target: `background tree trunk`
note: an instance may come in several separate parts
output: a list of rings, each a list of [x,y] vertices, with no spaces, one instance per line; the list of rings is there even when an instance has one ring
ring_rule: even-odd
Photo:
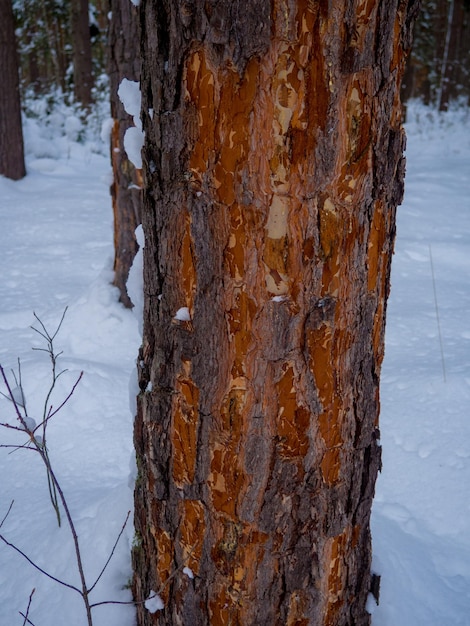
[[[88,0],[72,0],[71,5],[71,23],[73,54],[74,95],[76,100],[86,107],[90,105],[92,101],[92,89],[93,85],[92,70],[92,61],[91,44],[89,20],[89,4]]]
[[[458,87],[460,83],[465,84],[464,78],[461,74],[460,70],[463,65],[463,61],[470,46],[468,41],[462,47],[462,36],[464,33],[465,16],[463,0],[451,0],[448,7],[447,22],[443,37],[444,43],[444,47],[440,72],[440,83],[438,91],[438,106],[440,111],[447,111],[450,101],[458,96]]]
[[[139,605],[138,624],[229,625],[366,625],[371,620],[364,607],[370,587],[371,548],[369,518],[380,457],[378,440],[379,376],[383,355],[385,314],[397,205],[402,199],[404,167],[399,90],[415,2],[370,0],[315,2],[308,0],[258,0],[214,2],[163,0],[142,4],[144,160],[144,338],[139,361],[140,393],[135,428],[138,474],[135,496],[134,592],[137,599],[145,599],[153,589],[159,592],[166,607],[153,615]],[[194,580],[182,573],[185,565],[194,572]]]
[[[0,66],[2,70],[2,86],[0,90],[0,174],[15,180],[21,179],[26,174],[24,158],[24,149],[22,128],[18,70],[18,64],[14,20],[11,0],[0,0]]]
[[[140,80],[140,57],[138,23],[138,13],[136,7],[128,0],[111,0],[110,7],[112,13],[109,34],[109,67],[111,102],[111,114],[114,121],[111,137],[111,158],[113,170],[113,182],[111,188],[114,218],[114,238],[115,250],[114,271],[115,275],[114,284],[119,288],[121,301],[128,307],[132,305],[126,289],[128,274],[138,248],[135,236],[135,229],[141,223],[142,183],[141,171],[136,169],[128,158],[124,148],[124,136],[127,129],[133,125],[132,117],[126,112],[117,94],[119,86],[123,78],[135,81]]]
[[[470,45],[470,0],[422,0],[420,15],[414,30],[413,50],[408,62],[403,84],[402,96],[405,101],[409,98],[422,98],[426,104],[434,104],[441,110],[446,110],[451,102],[468,100],[470,96]]]

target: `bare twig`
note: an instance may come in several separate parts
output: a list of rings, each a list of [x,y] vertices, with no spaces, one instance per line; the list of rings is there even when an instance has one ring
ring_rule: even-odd
[[[25,620],[23,624],[29,624],[31,626],[35,626],[33,622],[26,616],[20,611],[20,615],[25,618]]]
[[[24,624],[29,624],[31,626],[35,626],[35,624],[21,612],[19,612],[21,616],[25,618],[25,620]]]
[[[33,348],[33,350],[42,351],[46,352],[50,357],[52,369],[52,383],[45,399],[43,413],[43,420],[44,430],[47,423],[46,419],[49,400],[56,384],[57,380],[66,370],[57,373],[57,359],[63,352],[55,353],[53,342],[61,327],[65,317],[68,307],[66,307],[63,313],[60,321],[54,333],[51,335],[40,318],[33,312],[35,318],[41,326],[42,331],[33,326],[30,327],[43,338],[45,339],[48,348]],[[45,439],[45,431],[43,434]]]
[[[6,423],[0,423],[0,426],[5,427],[5,428],[15,430],[23,433],[25,432],[24,428],[16,426]]]
[[[65,496],[59,483],[52,469],[46,450],[38,447],[38,452],[47,468],[48,475],[51,479],[53,485],[61,501],[73,540],[76,559],[82,586],[81,594],[85,605],[89,626],[92,626],[91,612],[88,597],[88,591],[83,567],[80,548],[78,538],[75,527]]]
[[[14,503],[14,500],[12,500],[7,511],[7,512],[0,523],[0,529],[3,525],[3,524],[6,520],[8,516],[9,515]]]
[[[31,326],[47,343],[47,348],[33,348],[47,353],[50,357],[52,372],[52,381],[45,399],[42,420],[38,425],[27,415],[26,405],[21,376],[21,365],[18,359],[18,377],[12,371],[13,377],[21,395],[16,388],[14,393],[2,366],[0,364],[0,373],[8,393],[3,395],[12,402],[20,426],[0,422],[0,426],[28,434],[29,439],[23,444],[0,444],[1,448],[25,449],[32,450],[38,453],[46,469],[50,497],[52,505],[56,513],[59,527],[61,523],[59,504],[60,502],[71,533],[74,546],[76,563],[81,583],[81,589],[54,576],[38,565],[22,550],[0,534],[0,540],[18,553],[37,570],[53,581],[80,594],[86,609],[88,626],[93,626],[91,609],[99,604],[126,603],[109,601],[96,604],[90,604],[89,596],[104,574],[114,554],[128,521],[130,515],[129,511],[105,563],[93,584],[88,588],[85,576],[79,540],[66,498],[52,467],[46,443],[46,432],[49,421],[62,410],[74,393],[83,376],[81,372],[64,400],[55,409],[49,401],[58,379],[66,370],[57,372],[57,359],[62,353],[55,353],[53,342],[62,325],[67,309],[65,309],[61,319],[54,333],[50,333],[38,316],[34,312],[34,316],[40,325],[40,329]],[[28,624],[34,625],[29,619],[29,612],[34,589],[30,596],[26,614],[20,613],[24,620],[23,625]],[[0,529],[8,517],[13,505],[12,500],[7,512],[0,523]],[[42,427],[42,438],[34,434]]]
[[[0,372],[2,376],[3,380],[8,391],[9,396],[14,406],[16,414],[18,419],[22,425],[24,430],[28,431],[27,425],[19,409],[17,402],[15,401],[13,393],[7,378],[4,369],[0,364]]]
[[[9,394],[10,399],[13,404],[18,419],[23,428],[19,430],[23,430],[30,435],[31,442],[38,452],[42,452],[41,456],[43,460],[47,459],[46,467],[47,471],[48,483],[50,499],[58,520],[58,524],[60,527],[60,514],[57,496],[54,483],[50,479],[48,468],[50,465],[44,435],[41,445],[34,436],[34,431],[30,430],[26,421],[25,416],[22,415],[11,388],[4,370],[0,364],[0,372]],[[45,434],[45,426],[43,426],[43,434]]]
[[[144,604],[147,600],[152,599],[160,595],[164,589],[166,587],[164,586],[157,592],[152,593],[149,597],[142,600],[120,601],[113,600],[103,601],[91,604],[92,608],[99,606],[112,604],[121,605],[131,605],[138,606]],[[171,577],[172,579],[177,573],[183,569],[182,567],[176,570]]]
[[[103,605],[108,604],[131,605],[135,605],[136,606],[144,604],[148,600],[156,597],[160,595],[171,581],[179,573],[186,567],[186,563],[189,562],[189,558],[194,552],[201,540],[198,540],[193,546],[189,552],[187,558],[184,563],[177,568],[172,573],[161,587],[158,592],[155,592],[154,594],[143,600],[121,601],[104,601],[91,604],[92,608]]]
[[[89,594],[95,587],[104,573],[106,569],[114,554],[115,550],[122,535],[127,524],[131,511],[128,511],[126,518],[118,535],[109,556],[107,560],[100,573],[93,584],[88,590]]]
[[[57,335],[61,327],[68,309],[68,306],[66,306],[56,330],[51,337],[44,324],[40,318],[39,318],[35,312],[33,312],[34,317],[39,323],[43,330],[43,333],[34,327],[32,326],[30,327],[48,341],[53,341]]]
[[[33,588],[29,597],[28,605],[27,607],[26,614],[24,614],[20,612],[20,615],[25,618],[24,619],[23,626],[25,626],[27,623],[32,624],[28,617],[33,595],[35,592],[35,588]]]
[[[59,412],[70,399],[72,396],[76,388],[80,382],[83,376],[84,371],[81,371],[78,377],[71,390],[67,396],[64,400],[56,409],[52,411],[53,408],[51,404],[47,416],[45,420],[46,422]]]
[[[16,451],[24,449],[25,450],[29,450],[36,453],[36,449],[30,445],[30,441],[28,441],[21,445],[9,444],[0,444],[0,448],[12,448],[12,451],[8,454],[11,454]]]
[[[80,589],[55,577],[39,566],[19,548],[14,544],[10,542],[0,533],[0,540],[10,547],[22,556],[26,560],[37,570],[43,574],[50,579],[81,594]]]
[[[48,420],[51,416],[49,414],[52,410],[52,405],[48,411],[49,401],[58,379],[66,370],[57,373],[57,359],[63,352],[54,353],[54,340],[58,333],[64,320],[68,307],[66,307],[63,313],[55,332],[51,335],[42,321],[34,311],[33,315],[41,327],[42,331],[33,326],[30,327],[46,341],[47,348],[32,348],[36,350],[47,352],[50,358],[52,370],[52,381],[44,402],[42,421],[42,444],[47,458],[48,456],[46,435]],[[61,518],[56,488],[48,473],[48,486],[51,503],[56,514],[58,525],[61,526]],[[72,394],[75,388],[76,384],[72,390]]]
[[[22,386],[21,369],[21,363],[18,357],[18,379],[15,372],[12,368],[11,372],[16,384],[16,388],[19,389],[21,396],[21,400],[20,402],[16,396],[16,401],[19,406],[25,409],[25,413],[27,416],[26,401],[24,391]],[[0,391],[0,395],[6,398],[7,400],[12,401],[10,396]]]
[[[52,415],[52,407],[47,415],[49,400],[57,380],[61,373],[57,374],[56,369],[57,355],[54,351],[53,341],[60,329],[67,309],[66,308],[56,330],[51,336],[39,317],[34,313],[35,318],[39,323],[43,332],[36,328],[32,327],[47,343],[47,351],[50,357],[52,370],[52,382],[45,400],[42,424],[43,432],[43,438],[41,443],[36,439],[26,420],[26,416],[22,415],[2,366],[0,364],[0,371],[19,420],[25,431],[29,434],[31,442],[40,456],[46,468],[50,499],[56,514],[59,526],[61,522],[59,503],[60,499],[72,535],[75,551],[76,560],[81,582],[81,590],[60,580],[48,573],[37,565],[23,552],[16,546],[7,541],[1,534],[0,539],[18,552],[37,569],[53,580],[80,593],[84,602],[87,615],[88,625],[92,626],[92,619],[87,586],[82,561],[80,548],[76,531],[65,496],[51,466],[46,444],[46,432],[48,421]],[[61,409],[72,395],[82,376],[81,374],[66,399],[60,406]]]
[[[26,399],[24,392],[22,383],[21,364],[21,362],[19,356],[17,360],[18,366],[18,379],[16,376],[14,370],[12,370],[12,373],[16,384],[18,389],[20,390],[22,402],[21,406],[24,408],[25,414],[26,416],[27,414]]]

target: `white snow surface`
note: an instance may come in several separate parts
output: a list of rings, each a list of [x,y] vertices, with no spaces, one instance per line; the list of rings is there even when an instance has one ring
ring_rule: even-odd
[[[123,78],[118,89],[118,95],[127,113],[132,116],[135,126],[127,129],[124,136],[124,147],[129,159],[137,169],[142,169],[142,157],[141,153],[144,143],[145,136],[142,130],[142,124],[140,119],[141,101],[141,95],[139,82]]]
[[[86,576],[91,586],[103,567],[129,510],[133,510],[133,485],[128,486],[129,464],[133,454],[132,431],[134,418],[130,411],[128,388],[140,342],[137,318],[119,303],[117,289],[111,286],[113,255],[112,212],[109,191],[110,168],[106,145],[79,144],[71,139],[64,122],[54,130],[41,119],[24,121],[28,176],[17,183],[0,177],[0,244],[2,267],[0,274],[0,362],[9,375],[19,356],[28,411],[38,423],[51,376],[48,355],[31,349],[46,346],[30,326],[40,327],[32,315],[34,310],[50,332],[55,330],[66,306],[68,310],[55,342],[56,351],[63,351],[57,367],[68,370],[59,379],[50,403],[58,407],[81,372],[85,374],[66,407],[51,420],[48,431],[48,446],[53,466],[68,500],[79,537]],[[62,528],[58,528],[48,495],[47,478],[39,457],[31,451],[0,449],[0,522],[13,499],[13,507],[0,532],[50,574],[80,587],[71,536],[63,515]],[[79,594],[43,576],[4,543],[0,542],[0,626],[12,626],[24,623],[18,611],[26,612],[30,592],[35,587],[29,617],[36,626],[85,626],[86,616]],[[130,548],[134,533],[131,515],[113,559],[91,596],[92,603],[106,600],[131,601],[131,594],[127,587],[131,575]],[[93,609],[94,626],[132,626],[135,612],[132,606],[105,605]],[[12,403],[0,396],[0,422],[16,423]],[[0,443],[26,442],[27,436],[0,428]],[[50,153],[43,153],[46,145],[51,145]]]
[[[182,307],[178,309],[176,313],[175,312],[174,320],[181,321],[190,321],[191,319],[190,312],[188,307]]]
[[[140,119],[141,101],[141,94],[139,82],[123,78],[118,88],[118,96],[123,105],[126,112],[133,117],[134,124],[140,129],[142,128]]]
[[[136,127],[130,126],[132,127],[127,128],[124,135],[124,147],[129,159],[137,169],[142,169],[142,149],[144,145],[145,137],[143,131]]]
[[[393,265],[381,393],[381,438],[384,466],[378,481],[372,519],[375,571],[382,576],[380,606],[368,602],[374,626],[468,626],[470,622],[470,313],[470,118],[467,110],[438,115],[417,104],[409,107],[406,197],[398,213],[398,235]],[[132,434],[134,397],[138,393],[134,367],[140,341],[137,316],[120,306],[116,289],[111,286],[113,249],[112,214],[109,192],[109,160],[105,148],[97,152],[95,142],[76,143],[77,120],[61,124],[62,134],[53,137],[53,126],[30,120],[25,124],[28,177],[16,183],[0,177],[0,248],[3,257],[0,278],[0,362],[9,373],[20,357],[28,410],[38,423],[50,374],[47,354],[30,349],[43,346],[32,329],[34,310],[50,331],[55,329],[66,306],[68,310],[55,344],[63,352],[58,365],[68,371],[60,377],[51,402],[58,407],[82,370],[83,378],[69,402],[50,424],[48,442],[51,459],[70,505],[79,536],[86,576],[91,583],[102,569],[131,505],[134,473]],[[48,497],[47,480],[39,459],[32,451],[0,449],[0,521],[12,500],[16,501],[0,532],[52,575],[78,586],[79,582],[70,533],[65,523],[59,530]],[[84,626],[87,620],[79,594],[46,578],[0,541],[0,626],[21,625],[31,591],[35,587],[29,617],[36,626]],[[132,599],[127,585],[131,575],[130,553],[133,531],[131,520],[106,571],[91,596],[92,601]],[[104,605],[93,609],[94,626],[135,626],[132,606]],[[431,245],[446,372],[444,383],[430,263]],[[12,404],[0,396],[0,421],[14,423]],[[1,443],[24,442],[27,436],[0,429]],[[134,290],[141,282],[140,259],[132,279]]]
[[[144,605],[147,610],[151,613],[155,613],[158,611],[163,610],[164,604],[160,596],[156,592],[152,590],[150,593],[149,598],[145,601]]]
[[[413,102],[408,108],[407,178],[404,205],[398,209],[396,250],[392,264],[392,286],[387,315],[386,349],[381,378],[381,434],[383,470],[378,480],[372,518],[374,568],[381,576],[380,603],[373,615],[373,626],[468,626],[470,622],[470,166],[470,109],[463,109],[439,115]],[[431,250],[445,365],[445,383],[441,355],[430,255]]]

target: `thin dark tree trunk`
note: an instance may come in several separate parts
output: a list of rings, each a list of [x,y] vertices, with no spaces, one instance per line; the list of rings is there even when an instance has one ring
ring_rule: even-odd
[[[451,100],[456,98],[458,94],[458,84],[460,76],[460,65],[464,64],[466,52],[470,46],[468,40],[466,46],[461,47],[460,42],[464,24],[464,13],[463,0],[452,0],[449,4],[447,26],[445,34],[445,39],[444,52],[442,61],[438,103],[439,111],[447,111]]]
[[[385,313],[395,229],[395,212],[403,191],[404,161],[399,90],[416,2],[367,0],[356,1],[256,0],[215,2],[162,0],[142,3],[142,112],[146,141],[144,151],[144,335],[139,361],[140,388],[135,433],[138,474],[135,496],[134,594],[140,601],[156,590],[164,601],[164,609],[152,614],[141,603],[138,607],[138,625],[363,626],[371,622],[365,607],[371,584],[370,512],[380,457],[378,422],[380,366],[383,358]],[[186,566],[195,574],[192,579],[182,571]]]
[[[110,7],[112,14],[109,33],[109,67],[111,102],[111,114],[114,121],[111,137],[111,158],[113,170],[113,182],[111,188],[114,218],[114,237],[115,249],[114,272],[114,284],[119,288],[121,301],[128,307],[132,305],[126,289],[128,274],[138,248],[135,236],[135,229],[141,223],[142,183],[141,171],[136,169],[124,150],[124,136],[127,129],[133,125],[132,117],[126,112],[118,96],[118,89],[123,77],[136,82],[140,80],[140,48],[138,26],[138,9],[128,0],[111,0]]]
[[[90,106],[92,101],[92,89],[93,85],[92,70],[92,58],[89,19],[89,0],[72,0],[71,5],[71,21],[74,75],[74,91],[75,99],[86,107]]]
[[[24,148],[22,128],[17,54],[14,19],[11,0],[0,0],[0,67],[2,71],[2,85],[0,91],[0,174],[14,180],[22,179],[26,173],[24,158]]]

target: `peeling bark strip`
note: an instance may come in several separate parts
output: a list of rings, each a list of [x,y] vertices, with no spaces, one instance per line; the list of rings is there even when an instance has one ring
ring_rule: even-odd
[[[144,157],[145,309],[135,441],[139,471],[136,487],[135,597],[144,600],[152,589],[159,591],[166,608],[152,615],[139,605],[139,625],[369,625],[365,604],[370,585],[370,512],[380,457],[378,442],[379,374],[383,356],[385,312],[395,228],[395,210],[402,197],[404,167],[399,90],[405,52],[410,45],[411,2],[368,0],[272,0],[218,1],[148,0],[142,4]],[[181,571],[187,565],[196,575],[192,580]],[[176,312],[186,306],[191,320]]]

